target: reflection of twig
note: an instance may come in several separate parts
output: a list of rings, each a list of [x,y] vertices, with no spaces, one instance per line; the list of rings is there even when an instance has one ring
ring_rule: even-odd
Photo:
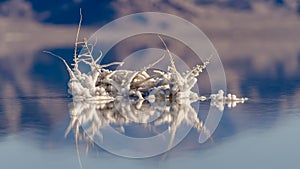
[[[67,128],[65,135],[66,135],[70,132],[71,128],[74,128],[76,142],[77,144],[80,136],[89,143],[93,141],[97,135],[102,137],[101,130],[107,126],[120,126],[121,130],[125,132],[124,125],[132,124],[132,120],[146,124],[148,124],[145,126],[156,133],[157,133],[154,129],[161,126],[167,124],[170,129],[170,138],[169,143],[167,149],[170,149],[176,134],[176,130],[180,125],[184,123],[195,127],[199,130],[205,129],[202,122],[198,119],[196,111],[190,106],[188,102],[179,105],[175,102],[166,107],[159,108],[160,105],[154,103],[150,105],[146,102],[142,102],[142,103],[139,107],[135,106],[136,102],[130,102],[126,104],[127,108],[121,106],[125,104],[115,103],[106,103],[99,107],[98,104],[85,102],[72,102],[70,108],[71,118],[70,123]],[[156,113],[163,113],[154,121],[153,126],[146,122],[158,116]],[[85,126],[85,130],[80,134],[79,129],[83,124]],[[163,112],[156,112],[159,110],[166,110]],[[163,106],[167,104],[162,104]],[[112,105],[113,107],[109,106]]]
[[[74,134],[75,140],[76,151],[78,160],[80,167],[80,169],[83,169],[82,164],[82,162],[80,156],[79,148],[78,144],[79,132],[79,126],[76,126]],[[80,124],[78,123],[77,123],[78,125]]]

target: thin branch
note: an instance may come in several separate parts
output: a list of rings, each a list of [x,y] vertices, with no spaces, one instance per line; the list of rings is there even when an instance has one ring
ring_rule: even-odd
[[[100,53],[98,57],[95,61],[96,64],[101,58],[103,54],[101,50]]]
[[[171,65],[174,70],[176,70],[176,69],[173,57],[167,46],[165,42],[159,34],[158,36],[159,38],[163,44],[167,51],[170,59]]]
[[[79,22],[77,31],[75,40],[74,53],[74,57],[73,59],[75,68],[76,70],[78,65],[77,62],[77,54],[78,40],[79,35],[81,27],[82,21],[82,16],[81,7],[80,10],[80,20]]]
[[[73,72],[70,68],[65,60],[61,57],[49,51],[42,51],[45,53],[49,54],[58,58],[61,60],[62,60],[66,67],[68,71],[70,76],[72,77],[70,78],[75,78],[75,76]]]
[[[161,57],[156,61],[154,63],[150,64],[149,65],[145,67],[141,70],[139,71],[142,72],[148,70],[148,69],[153,67],[154,66],[162,60],[163,60],[165,56],[163,53],[162,57]]]
[[[112,63],[102,65],[98,65],[97,64],[98,68],[103,68],[108,67],[114,65],[120,65],[121,66],[125,63],[123,62],[110,62]]]

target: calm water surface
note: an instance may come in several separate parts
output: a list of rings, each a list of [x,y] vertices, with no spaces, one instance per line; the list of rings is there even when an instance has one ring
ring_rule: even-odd
[[[230,168],[297,168],[300,164],[298,159],[300,138],[298,131],[300,127],[299,80],[296,78],[289,82],[293,87],[280,90],[280,86],[272,89],[264,80],[257,80],[247,81],[247,87],[242,87],[241,94],[249,96],[250,100],[244,104],[239,104],[233,109],[226,108],[221,121],[211,140],[203,144],[198,143],[199,134],[194,128],[180,144],[167,153],[156,157],[145,159],[129,159],[113,155],[96,146],[85,153],[85,144],[79,143],[79,154],[84,168],[143,168],[189,168],[193,167],[206,168],[220,168],[226,166]],[[1,165],[11,169],[28,168],[60,169],[65,168],[80,168],[76,151],[73,131],[64,139],[64,133],[70,121],[68,104],[73,101],[66,93],[66,84],[68,77],[58,61],[45,57],[47,61],[36,59],[34,67],[22,82],[9,78],[9,73],[1,77],[7,84],[3,83],[2,95],[0,99],[0,153]],[[36,88],[26,88],[26,85],[32,85]],[[257,89],[258,92],[252,92],[248,89]],[[6,66],[1,66],[3,72]],[[45,61],[49,64],[43,65]],[[200,111],[198,116],[202,116]],[[17,86],[19,84],[24,86]]]

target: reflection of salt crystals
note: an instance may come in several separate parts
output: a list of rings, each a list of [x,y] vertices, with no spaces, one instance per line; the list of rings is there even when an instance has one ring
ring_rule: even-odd
[[[163,103],[160,101],[157,103],[150,103],[146,101],[127,102],[123,100],[119,102],[117,101],[110,102],[104,103],[80,102],[74,102],[70,104],[70,108],[71,120],[68,128],[66,134],[70,132],[71,128],[74,128],[77,133],[75,136],[80,137],[88,141],[92,141],[96,136],[102,140],[102,136],[101,131],[107,127],[114,126],[115,130],[120,132],[125,133],[126,131],[124,126],[129,125],[135,123],[141,123],[150,129],[154,128],[158,128],[162,126],[167,125],[170,132],[175,132],[178,127],[182,124],[191,125],[199,131],[203,131],[208,134],[209,132],[204,126],[202,121],[198,117],[197,113],[188,101],[181,104],[175,102],[169,103]],[[83,133],[79,133],[79,127],[84,127]],[[152,121],[154,123],[148,123]]]
[[[228,108],[234,108],[239,103],[243,103],[249,99],[247,98],[237,98],[236,95],[228,93],[226,97],[224,94],[224,92],[223,90],[219,90],[217,94],[211,94],[210,97],[211,101],[211,105],[215,106],[216,107],[221,111],[225,110],[224,109],[224,105],[227,104]]]

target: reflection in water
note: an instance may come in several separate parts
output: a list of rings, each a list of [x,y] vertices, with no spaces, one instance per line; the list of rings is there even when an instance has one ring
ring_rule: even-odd
[[[177,130],[182,124],[190,126],[210,137],[212,133],[204,125],[193,105],[194,104],[187,99],[180,102],[181,103],[175,101],[171,102],[168,100],[152,102],[144,100],[120,100],[110,101],[90,102],[74,101],[69,104],[70,122],[65,133],[65,138],[73,128],[78,159],[81,167],[82,168],[79,151],[78,142],[80,140],[86,142],[86,153],[87,153],[91,145],[98,144],[100,140],[103,143],[104,138],[102,132],[111,127],[115,130],[125,135],[130,135],[129,138],[133,135],[138,137],[141,127],[147,130],[142,130],[144,138],[148,133],[150,136],[158,134],[166,130],[171,136],[168,141],[168,151],[171,147]],[[238,103],[243,103],[245,99],[230,100],[228,97],[224,97],[222,91],[217,94],[211,96],[211,105],[215,106],[223,111],[224,107],[224,104],[228,104],[228,107],[234,107]],[[138,127],[134,129],[133,133],[128,133],[127,127]],[[81,127],[85,130],[80,130]]]
[[[159,129],[166,128],[171,132],[176,130],[179,125],[184,123],[193,127],[199,132],[203,131],[210,136],[211,134],[208,129],[204,126],[202,121],[198,116],[198,114],[193,107],[191,102],[187,101],[181,102],[180,104],[176,102],[160,101],[152,103],[144,100],[132,101],[122,101],[94,102],[79,102],[75,101],[69,104],[70,122],[66,130],[65,136],[67,136],[72,129],[74,129],[77,139],[81,137],[91,142],[90,138],[99,137],[102,141],[103,137],[101,133],[101,129],[104,129],[109,126],[114,126],[115,129],[124,134],[126,133],[126,126],[136,123],[145,127],[151,132],[157,133]],[[211,105],[221,107],[224,109],[224,104],[235,105],[238,103],[242,103],[242,100],[233,101],[225,100],[219,100],[215,99],[211,101]],[[79,128],[84,126],[85,130],[80,132]]]
[[[127,134],[126,127],[133,125],[137,122],[139,127],[144,126],[151,135],[156,134],[166,129],[171,133],[173,138],[176,132],[176,129],[183,123],[191,126],[197,129],[197,131],[203,131],[209,135],[209,131],[203,126],[203,122],[197,117],[197,113],[192,106],[188,103],[179,104],[175,102],[158,102],[152,103],[145,101],[134,101],[130,102],[114,102],[100,103],[74,102],[70,104],[70,113],[71,119],[68,127],[66,131],[66,136],[72,128],[75,130],[76,139],[81,138],[89,142],[95,140],[94,138],[97,137],[103,140],[101,130],[105,130],[106,127],[113,126],[117,130],[123,134]],[[83,126],[85,130],[80,132],[79,128]],[[172,139],[168,143],[172,145]]]

